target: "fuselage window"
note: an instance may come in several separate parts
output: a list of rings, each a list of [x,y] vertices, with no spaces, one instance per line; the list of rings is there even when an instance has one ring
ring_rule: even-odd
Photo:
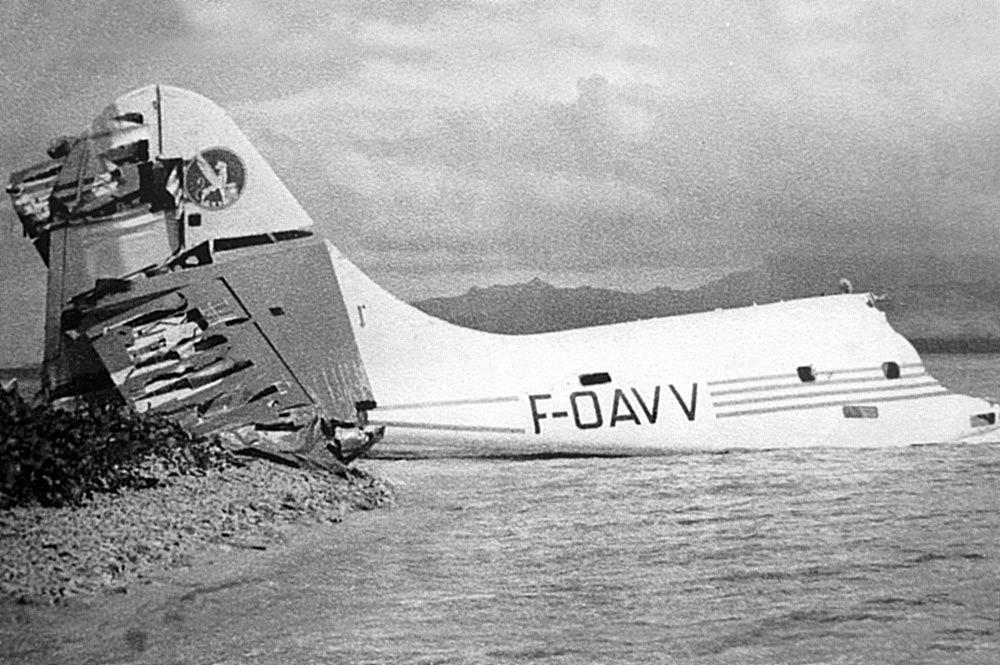
[[[800,380],[804,383],[810,382],[814,382],[816,378],[814,371],[812,366],[801,366],[797,368],[797,373]]]
[[[580,384],[583,386],[589,386],[610,383],[611,381],[610,375],[606,372],[597,372],[599,373],[583,374],[579,376]]]
[[[882,371],[886,379],[898,379],[900,376],[900,368],[897,362],[890,361],[882,363]]]

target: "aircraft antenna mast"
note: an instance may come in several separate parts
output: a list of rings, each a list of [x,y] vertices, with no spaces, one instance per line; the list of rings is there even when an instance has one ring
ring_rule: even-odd
[[[158,155],[163,155],[163,143],[162,120],[162,101],[160,87],[157,83],[155,88],[156,96],[155,104],[157,119]]]

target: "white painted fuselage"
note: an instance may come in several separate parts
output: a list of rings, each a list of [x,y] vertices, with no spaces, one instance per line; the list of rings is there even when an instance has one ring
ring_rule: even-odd
[[[328,250],[376,406],[367,413],[370,423],[387,425],[378,453],[437,451],[467,453],[487,449],[516,454],[573,453],[659,453],[677,450],[819,446],[865,447],[954,441],[995,431],[998,408],[984,400],[952,393],[928,374],[911,343],[894,331],[866,294],[847,294],[534,335],[498,335],[462,328],[427,315],[381,289],[329,243]],[[193,209],[186,233],[188,246],[211,239],[309,228],[314,223],[228,115],[205,97],[177,88],[149,86],[125,95],[103,112],[95,127],[128,113],[142,114],[160,153],[191,159],[218,145],[239,156],[247,172],[244,191],[235,205]]]
[[[929,375],[913,346],[892,328],[867,294],[846,294],[533,335],[498,335],[467,329],[433,318],[384,292],[331,245],[331,256],[378,407],[371,414],[372,422],[386,424],[387,434],[378,451],[385,454],[487,450],[517,454],[575,453],[636,454],[698,449],[765,448],[816,446],[865,447],[953,441],[990,428],[997,418],[997,406],[977,398],[952,393]]]

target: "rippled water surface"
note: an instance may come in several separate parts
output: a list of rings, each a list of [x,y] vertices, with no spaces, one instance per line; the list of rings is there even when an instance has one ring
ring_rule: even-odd
[[[404,497],[415,495],[438,516],[431,524],[408,518],[402,551],[380,550],[379,567],[361,574],[360,585],[385,583],[385,594],[400,601],[392,626],[381,631],[383,652],[366,647],[341,653],[359,657],[436,654],[474,661],[518,661],[540,656],[570,662],[693,662],[997,662],[997,510],[996,479],[1000,458],[995,448],[931,447],[861,453],[826,451],[757,453],[633,460],[511,463],[463,462],[432,470],[438,487],[426,494],[427,463],[384,465],[384,473],[398,480]],[[470,486],[475,487],[475,501],[467,501]]]
[[[849,451],[821,449],[623,459],[378,461],[367,464],[398,487],[397,508],[354,517],[321,533],[266,572],[256,571],[174,594],[107,601],[129,607],[127,616],[98,608],[69,614],[51,634],[62,644],[48,656],[61,662],[350,663],[1000,663],[1000,568],[1000,445],[988,444]],[[995,397],[1000,364],[995,358],[928,358],[931,370],[951,387]]]

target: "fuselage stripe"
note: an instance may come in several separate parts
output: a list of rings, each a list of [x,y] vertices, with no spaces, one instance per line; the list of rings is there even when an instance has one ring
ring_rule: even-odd
[[[941,396],[953,394],[946,389],[916,395],[903,395],[871,399],[831,401],[820,403],[798,404],[727,412],[715,414],[717,418],[752,415],[798,410],[802,410],[833,407],[853,404],[857,405],[864,404],[864,405]]]
[[[752,377],[719,380],[707,382],[707,385],[711,386],[735,384],[739,383],[783,379],[788,379],[796,376],[793,372],[786,372],[781,374],[767,375]]]
[[[442,423],[425,423],[399,422],[379,420],[372,420],[371,425],[383,425],[390,428],[411,429],[418,429],[461,432],[482,433],[525,434],[526,430],[522,428],[500,427],[446,424]]]
[[[429,408],[447,406],[457,406],[479,404],[504,403],[520,401],[520,396],[510,396],[482,398],[449,400],[415,403],[394,404],[386,406],[379,404],[377,408],[379,412],[389,410],[412,409]]]
[[[846,378],[830,379],[814,382],[804,383],[796,379],[794,383],[736,388],[716,391],[712,392],[713,397],[725,395],[782,390],[789,390],[801,387],[808,387],[832,384],[859,383],[864,382],[887,381],[886,377],[880,374],[879,376],[855,378]],[[925,372],[922,373],[890,380],[899,383],[910,382],[914,379],[927,376]]]
[[[794,372],[789,371],[781,374],[766,375],[738,378],[717,380],[706,382],[710,386],[716,386],[729,385],[743,383],[751,383],[761,381],[770,381],[780,379],[798,378]],[[821,368],[816,370],[817,374],[839,374],[873,372],[882,372],[881,366],[870,366],[854,368],[825,370]],[[923,363],[903,363],[899,365],[900,369],[924,368]]]
[[[716,408],[720,407],[768,402],[811,399],[817,397],[840,395],[857,395],[859,399],[864,399],[863,395],[876,392],[895,392],[940,386],[935,380],[931,379],[915,383],[878,387],[863,389],[851,388],[836,390],[822,390],[816,391],[808,387],[816,384],[803,384],[793,394],[725,400],[713,402]]]

